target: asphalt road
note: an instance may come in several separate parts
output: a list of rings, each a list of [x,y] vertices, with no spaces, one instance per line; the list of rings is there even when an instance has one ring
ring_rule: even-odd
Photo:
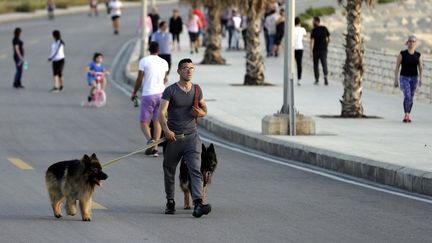
[[[430,223],[432,205],[340,182],[324,177],[272,163],[249,152],[243,153],[221,146],[217,146],[219,165],[209,192],[209,202],[214,206],[211,215],[198,219],[193,218],[190,211],[182,210],[182,196],[179,189],[176,197],[178,214],[168,216],[163,214],[164,204],[162,158],[149,158],[141,154],[105,169],[109,176],[105,184],[95,192],[94,201],[102,205],[105,209],[93,209],[93,222],[82,222],[79,216],[57,219],[53,217],[44,183],[44,173],[47,167],[56,161],[79,158],[85,153],[96,153],[103,162],[134,150],[146,143],[137,123],[138,111],[124,94],[109,84],[107,91],[108,105],[100,109],[80,107],[80,103],[88,94],[83,70],[96,50],[105,54],[105,63],[109,67],[116,53],[124,42],[134,37],[135,23],[139,10],[127,10],[122,19],[121,36],[113,36],[109,19],[104,16],[92,18],[82,15],[59,17],[53,22],[38,20],[0,25],[0,228],[0,242],[356,242],[430,242],[432,235]],[[47,91],[51,88],[51,70],[47,60],[51,38],[51,31],[56,28],[62,31],[66,45],[65,90],[59,94],[52,94]],[[30,69],[24,73],[23,83],[26,90],[12,90],[12,80],[14,68],[11,58],[11,43],[13,28],[18,25],[23,28],[23,38]],[[30,165],[33,169],[23,170],[8,161],[15,157]],[[165,16],[173,7],[161,7],[161,13]]]

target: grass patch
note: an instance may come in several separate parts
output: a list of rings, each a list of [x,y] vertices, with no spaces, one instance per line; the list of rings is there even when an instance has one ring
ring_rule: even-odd
[[[378,0],[378,4],[382,4],[391,3],[395,1],[393,0]]]
[[[331,15],[335,13],[336,11],[334,7],[330,6],[326,7],[316,8],[309,7],[305,12],[300,14],[299,17],[301,21],[301,25],[309,32],[312,30],[312,26],[307,22],[311,22],[309,20],[316,16],[320,17],[322,16]]]

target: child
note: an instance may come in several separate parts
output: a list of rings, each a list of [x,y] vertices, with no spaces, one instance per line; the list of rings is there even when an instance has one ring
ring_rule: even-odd
[[[105,75],[109,75],[109,74],[108,70],[107,72],[103,63],[103,54],[101,53],[96,52],[93,57],[93,61],[91,63],[90,62],[86,68],[88,85],[91,86],[90,93],[88,97],[88,102],[92,102],[92,95],[94,91],[97,87],[96,75],[99,73],[102,73],[101,87],[104,91],[106,84],[106,82]]]

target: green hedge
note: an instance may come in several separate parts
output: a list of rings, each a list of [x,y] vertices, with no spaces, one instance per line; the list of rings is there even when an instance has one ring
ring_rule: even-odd
[[[309,33],[312,29],[310,22],[310,18],[311,19],[316,16],[320,17],[322,16],[331,15],[335,13],[336,11],[334,7],[330,6],[329,7],[313,8],[312,7],[307,9],[305,12],[300,14],[299,17],[301,21],[301,24]]]

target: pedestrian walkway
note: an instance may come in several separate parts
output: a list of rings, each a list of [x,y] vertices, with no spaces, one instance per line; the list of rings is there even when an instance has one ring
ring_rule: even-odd
[[[241,51],[223,52],[223,57],[227,59],[228,66],[198,65],[202,58],[203,49],[197,54],[189,55],[187,45],[187,37],[182,35],[182,51],[173,53],[174,66],[181,58],[190,57],[196,65],[194,81],[200,84],[208,104],[208,115],[205,119],[211,123],[206,126],[210,127],[216,123],[233,132],[240,131],[250,134],[262,140],[284,143],[302,148],[310,148],[323,154],[335,154],[340,157],[353,156],[359,158],[362,163],[370,164],[382,163],[398,170],[417,170],[415,175],[424,175],[428,172],[432,172],[432,105],[424,103],[416,102],[412,112],[412,124],[402,124],[403,115],[402,98],[398,96],[384,94],[368,90],[363,91],[363,104],[365,115],[380,117],[365,119],[324,118],[321,116],[332,116],[339,115],[341,111],[340,99],[343,93],[342,80],[329,80],[330,86],[324,86],[321,79],[319,85],[313,85],[314,79],[310,68],[306,68],[301,86],[295,86],[295,107],[302,114],[312,116],[316,123],[317,136],[267,136],[261,135],[261,121],[264,116],[274,114],[281,108],[283,101],[283,58],[265,58],[265,72],[266,82],[273,86],[243,86],[243,77],[245,73],[245,54]],[[177,75],[173,71],[170,76],[170,83],[177,81]],[[221,40],[225,49],[226,39]]]

